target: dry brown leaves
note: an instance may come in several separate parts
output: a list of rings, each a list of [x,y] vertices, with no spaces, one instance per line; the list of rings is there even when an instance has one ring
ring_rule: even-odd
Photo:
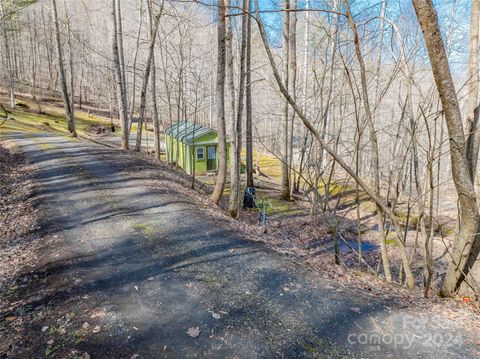
[[[0,144],[0,250],[2,254],[0,261],[0,284],[8,278],[12,278],[27,262],[35,258],[35,251],[40,244],[37,233],[38,227],[37,214],[32,202],[35,185],[30,175],[33,171],[33,166],[29,165],[18,151],[4,142]]]

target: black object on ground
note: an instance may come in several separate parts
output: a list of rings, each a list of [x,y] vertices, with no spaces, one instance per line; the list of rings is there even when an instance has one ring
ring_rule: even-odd
[[[243,206],[245,208],[254,208],[255,206],[256,191],[255,187],[246,187],[244,195]]]

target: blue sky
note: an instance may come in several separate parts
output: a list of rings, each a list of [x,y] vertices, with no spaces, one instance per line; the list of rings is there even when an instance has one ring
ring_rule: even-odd
[[[438,14],[441,27],[444,34],[444,39],[447,41],[446,33],[451,34],[449,43],[451,51],[450,61],[454,70],[463,68],[467,60],[467,56],[470,14],[470,0],[436,0],[434,3]],[[411,19],[409,26],[418,26],[417,23],[411,0],[387,0],[387,18],[391,19],[395,21],[400,17],[407,17]],[[381,0],[355,0],[351,2],[352,12],[359,22],[365,19],[369,19],[380,15],[382,3]],[[270,13],[261,15],[262,17],[273,45],[280,46],[281,42],[282,13]],[[259,0],[259,5],[261,10],[279,10],[283,5],[283,0]],[[325,8],[325,1],[320,1],[310,0],[310,8]],[[305,8],[305,0],[299,0],[298,8]],[[369,24],[375,26],[375,22],[375,21]],[[408,33],[409,29],[402,29]]]

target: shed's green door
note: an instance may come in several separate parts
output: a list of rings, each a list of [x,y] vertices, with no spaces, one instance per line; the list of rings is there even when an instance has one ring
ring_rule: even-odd
[[[207,171],[215,171],[217,166],[216,165],[216,146],[207,146]]]

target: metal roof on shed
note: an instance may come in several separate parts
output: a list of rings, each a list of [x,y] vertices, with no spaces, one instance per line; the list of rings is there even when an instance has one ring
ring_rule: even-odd
[[[196,139],[200,138],[200,137],[210,133],[216,133],[216,131],[212,129],[198,124],[194,124],[190,122],[182,121],[173,124],[173,125],[165,129],[165,134],[173,137],[186,144],[191,144]]]

